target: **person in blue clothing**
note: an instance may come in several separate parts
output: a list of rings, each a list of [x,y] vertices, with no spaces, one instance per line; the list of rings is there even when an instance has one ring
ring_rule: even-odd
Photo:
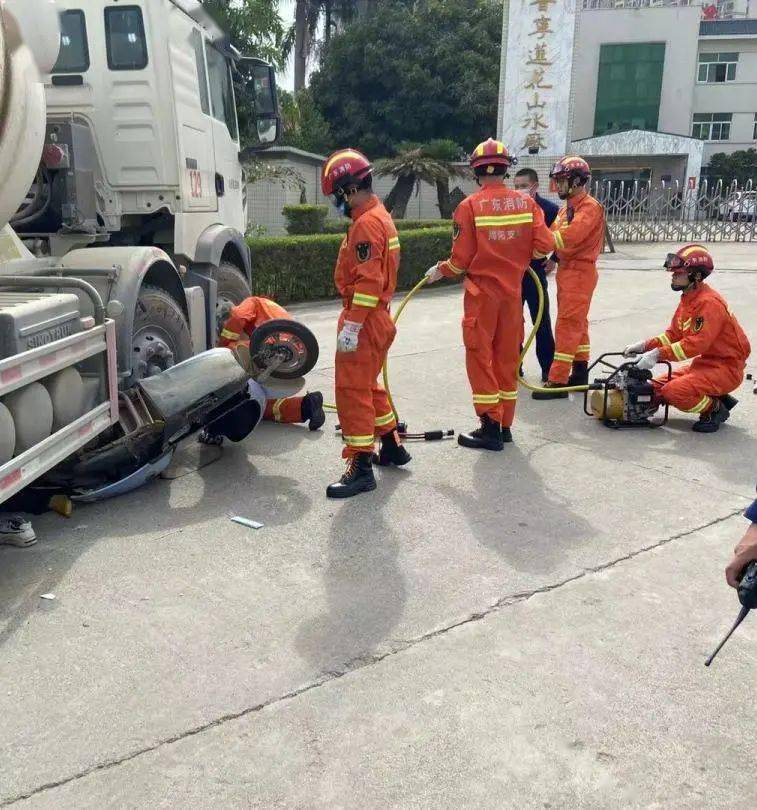
[[[757,560],[757,498],[744,513],[745,518],[750,521],[750,525],[734,551],[734,556],[726,569],[726,578],[729,585],[736,588],[745,569],[751,562]]]
[[[542,381],[546,381],[553,361],[555,346],[550,317],[547,276],[554,268],[554,262],[550,259],[534,259],[531,263],[531,267],[538,274],[545,301],[543,318],[536,336],[536,351],[541,370]],[[538,194],[538,175],[533,169],[523,168],[516,173],[514,180],[515,189],[531,196],[544,212],[546,226],[551,226],[560,209],[557,205]],[[532,321],[536,318],[538,307],[538,291],[535,282],[527,272],[522,281],[522,299],[528,306]]]

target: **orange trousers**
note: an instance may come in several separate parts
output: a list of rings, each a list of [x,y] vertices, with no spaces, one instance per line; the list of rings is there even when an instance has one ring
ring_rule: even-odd
[[[586,264],[570,267],[559,267],[557,271],[557,318],[555,328],[555,352],[548,378],[550,382],[564,384],[568,382],[573,362],[588,362],[590,357],[589,323],[588,318],[593,293],[598,281],[598,275],[595,264]]]
[[[394,430],[397,424],[385,390],[377,381],[388,351],[397,332],[387,309],[378,308],[368,314],[359,335],[357,351],[349,353],[336,352],[335,367],[335,388],[337,412],[344,444],[343,457],[348,458],[359,453],[373,453],[375,436],[381,436]],[[344,310],[339,319],[338,328],[340,331],[345,318]]]
[[[656,391],[662,401],[682,411],[694,414],[703,414],[712,409],[713,397],[723,396],[732,392],[741,384],[744,374],[744,366],[735,367],[704,360],[695,360],[690,366],[674,371],[671,379],[657,378],[653,381]]]
[[[511,297],[493,297],[467,287],[464,298],[463,339],[466,351],[466,366],[473,397],[475,412],[480,416],[485,414],[505,427],[510,427],[513,423],[517,398],[519,357],[524,332],[523,309],[520,293]]]
[[[263,419],[267,421],[272,421],[289,424],[302,422],[302,405],[303,397],[293,397],[289,398],[273,399],[267,401]]]

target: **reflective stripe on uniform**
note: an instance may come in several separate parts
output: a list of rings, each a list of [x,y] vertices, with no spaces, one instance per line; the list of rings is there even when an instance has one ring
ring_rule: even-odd
[[[518,390],[509,391],[505,391],[499,390],[499,396],[500,400],[516,400],[518,395]]]
[[[395,417],[393,412],[389,412],[388,414],[382,416],[376,417],[375,422],[376,427],[382,427],[388,425],[394,421]]]
[[[456,267],[452,262],[448,260],[446,263],[452,272],[457,275],[460,275],[466,272],[465,270]]]
[[[495,405],[499,403],[499,393],[491,394],[475,394],[474,392],[473,397],[472,396],[474,404],[493,404]]]
[[[684,361],[688,359],[686,354],[682,347],[680,342],[672,343],[670,347],[677,360]]]
[[[709,396],[705,395],[700,401],[697,405],[692,408],[687,410],[687,412],[692,413],[701,413],[708,408],[712,404],[712,400]]]
[[[685,321],[684,321],[681,328],[684,331],[689,329],[691,325],[691,318],[689,318]]]
[[[562,236],[558,231],[553,232],[555,244],[558,249],[564,249],[564,241]]]
[[[343,442],[349,445],[357,447],[371,447],[374,443],[374,434],[369,435],[351,436],[343,435]]]
[[[577,353],[589,353],[591,348],[589,344],[581,344],[583,345],[579,345],[577,349]]]
[[[485,216],[475,217],[475,225],[477,228],[482,227],[492,227],[522,224],[529,224],[533,222],[533,213],[525,213],[523,214],[518,214],[495,216]]]
[[[400,244],[399,237],[389,238],[388,246],[390,251],[400,249]]]
[[[661,334],[656,337],[662,345],[667,347],[671,347],[671,342],[666,333]]]
[[[554,360],[571,363],[574,359],[574,355],[565,353],[555,352],[554,355]]]
[[[235,340],[240,337],[240,333],[235,332],[228,330],[224,328],[221,332],[221,337],[226,339]]]
[[[356,306],[360,306],[370,308],[375,308],[379,302],[379,297],[362,293],[354,292],[352,302]]]
[[[282,398],[275,400],[272,410],[274,419],[277,423],[281,421],[281,413],[280,409],[286,400],[286,398]]]

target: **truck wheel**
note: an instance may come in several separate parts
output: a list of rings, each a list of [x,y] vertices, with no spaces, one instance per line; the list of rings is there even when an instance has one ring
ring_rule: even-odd
[[[159,373],[192,356],[192,344],[191,333],[184,313],[180,305],[164,290],[150,285],[143,285],[138,298],[134,321],[132,345],[133,356],[131,376],[128,381],[129,385],[139,380]]]
[[[232,308],[251,295],[251,289],[242,272],[233,263],[222,261],[219,266],[217,274],[216,325],[218,335],[230,314]]]

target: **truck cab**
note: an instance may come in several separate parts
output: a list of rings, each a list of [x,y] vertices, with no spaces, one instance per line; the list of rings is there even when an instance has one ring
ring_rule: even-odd
[[[251,293],[252,270],[245,238],[247,207],[235,92],[249,92],[256,119],[256,143],[261,149],[275,141],[280,130],[273,68],[259,60],[242,58],[196,0],[60,0],[61,46],[57,61],[45,78],[47,126],[40,170],[25,203],[10,223],[34,255],[75,256],[75,265],[108,258],[97,250],[84,256],[82,248],[149,246],[164,251],[176,271],[173,278],[167,264],[147,281],[173,298],[189,322],[198,303],[187,298],[183,288],[201,289],[207,314],[204,330],[192,327],[196,340],[211,345],[217,328],[232,306]],[[167,346],[172,362],[186,358],[186,346]]]

